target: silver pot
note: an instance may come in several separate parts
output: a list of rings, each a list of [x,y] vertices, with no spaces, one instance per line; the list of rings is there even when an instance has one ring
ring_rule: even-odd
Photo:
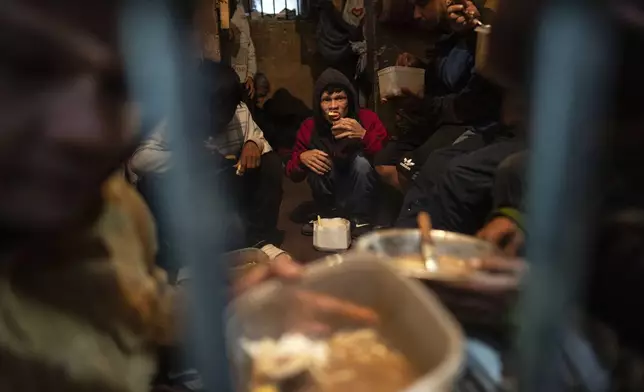
[[[493,244],[471,236],[434,229],[431,234],[436,246],[435,256],[448,255],[473,264],[468,274],[451,274],[440,271],[440,262],[438,272],[430,272],[424,266],[420,252],[420,234],[418,229],[389,229],[370,233],[358,239],[354,246],[355,251],[376,254],[383,257],[385,261],[389,261],[401,275],[422,280],[441,300],[453,313],[459,321],[469,325],[480,325],[505,328],[508,311],[514,304],[521,280],[526,270],[525,263],[519,260],[507,260]],[[399,263],[404,258],[417,258],[419,263]]]
[[[453,269],[440,269],[435,272],[428,271],[425,267],[420,252],[420,234],[418,229],[390,229],[370,233],[359,238],[354,246],[355,251],[375,253],[388,259],[401,275],[426,280],[453,282],[462,282],[473,285],[499,288],[516,287],[524,265],[523,263],[507,262],[507,270],[502,274],[489,272],[479,268],[481,260],[497,259],[499,263],[504,263],[502,254],[493,244],[471,236],[440,230],[433,230],[431,234],[435,245],[435,254],[438,258],[445,256],[460,260],[465,263],[467,267],[464,272],[455,273]],[[409,258],[412,262],[401,263],[401,261]]]

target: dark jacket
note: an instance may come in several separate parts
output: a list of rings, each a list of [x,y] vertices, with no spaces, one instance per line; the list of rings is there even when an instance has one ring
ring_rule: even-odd
[[[319,17],[316,34],[317,38],[317,48],[319,52],[328,64],[340,64],[350,59],[353,55],[353,51],[349,42],[363,40],[362,30],[362,26],[353,26],[343,20],[341,12],[336,9],[331,0],[321,0],[319,3]],[[345,8],[346,0],[342,2],[342,8]]]
[[[425,93],[423,99],[409,98],[402,103],[401,118],[408,120],[401,125],[403,131],[417,128],[434,130],[442,124],[462,124],[476,126],[486,125],[499,120],[502,94],[499,88],[484,78],[475,71],[475,60],[477,33],[473,31],[462,33],[449,32],[445,27],[445,32],[428,51],[425,76]],[[487,24],[492,15],[480,6],[482,21]]]

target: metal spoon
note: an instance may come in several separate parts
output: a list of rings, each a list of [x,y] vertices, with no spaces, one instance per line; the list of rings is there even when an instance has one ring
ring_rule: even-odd
[[[417,221],[420,233],[420,251],[425,263],[425,267],[427,271],[432,272],[438,271],[438,265],[435,253],[435,245],[431,236],[432,225],[431,224],[431,218],[427,212],[421,211],[417,217]]]

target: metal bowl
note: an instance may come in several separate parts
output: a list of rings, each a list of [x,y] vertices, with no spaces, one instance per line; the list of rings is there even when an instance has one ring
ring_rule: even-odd
[[[398,269],[400,273],[406,276],[423,279],[440,280],[462,280],[470,278],[475,269],[466,269],[467,272],[459,273],[449,272],[440,268],[435,272],[431,272],[426,269],[420,255],[420,234],[418,229],[389,229],[370,233],[359,238],[354,248],[357,251],[371,252],[389,258],[394,266]],[[498,250],[494,245],[471,236],[440,230],[433,230],[431,235],[436,247],[435,254],[438,258],[442,256],[450,256],[468,263],[472,260],[498,255]],[[407,259],[418,260],[418,263],[411,263],[399,264],[400,259]]]

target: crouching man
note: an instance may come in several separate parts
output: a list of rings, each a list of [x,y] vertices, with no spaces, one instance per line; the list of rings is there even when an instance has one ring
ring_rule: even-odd
[[[316,82],[313,99],[313,117],[304,121],[298,131],[291,158],[286,167],[287,176],[297,182],[306,179],[311,189],[318,214],[322,216],[345,216],[352,221],[352,233],[357,236],[370,229],[370,215],[375,194],[377,177],[371,162],[374,155],[382,149],[383,143],[387,136],[387,131],[376,114],[369,110],[359,108],[357,94],[350,81],[341,73],[333,69],[327,69]],[[302,234],[312,235],[312,222],[303,225]]]

